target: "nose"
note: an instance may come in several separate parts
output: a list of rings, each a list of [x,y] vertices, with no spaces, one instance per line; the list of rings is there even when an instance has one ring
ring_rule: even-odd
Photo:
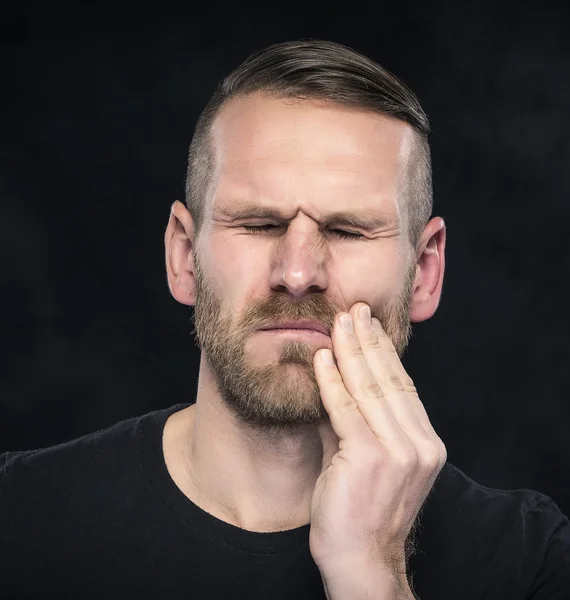
[[[311,219],[307,218],[304,223],[292,221],[284,234],[277,240],[271,275],[271,286],[273,290],[281,292],[286,291],[291,295],[297,297],[316,292],[323,292],[328,286],[327,276],[325,268],[327,249],[326,243],[321,238],[322,234],[318,229],[318,225]]]

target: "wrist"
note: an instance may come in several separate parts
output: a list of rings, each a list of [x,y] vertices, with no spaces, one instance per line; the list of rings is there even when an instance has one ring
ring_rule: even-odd
[[[327,600],[415,600],[415,596],[412,591],[406,577],[405,571],[395,570],[385,565],[358,565],[350,564],[341,569],[321,569],[321,576]]]

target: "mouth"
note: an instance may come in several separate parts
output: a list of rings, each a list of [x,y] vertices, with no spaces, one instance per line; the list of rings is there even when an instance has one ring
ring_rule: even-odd
[[[301,341],[312,346],[323,347],[331,347],[331,338],[327,335],[314,329],[300,328],[275,328],[271,329],[263,329],[258,332],[264,336],[268,336],[264,339],[277,341],[294,340]]]
[[[272,329],[265,329],[259,330],[265,332],[280,333],[303,334],[327,335],[319,331],[313,329],[299,328],[276,328]]]
[[[277,331],[307,333],[314,333],[329,336],[329,331],[323,324],[316,322],[282,322],[260,328],[261,331]]]

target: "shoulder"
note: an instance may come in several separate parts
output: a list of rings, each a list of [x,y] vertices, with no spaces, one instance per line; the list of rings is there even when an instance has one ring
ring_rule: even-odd
[[[552,502],[551,498],[540,492],[529,488],[501,489],[495,488],[481,484],[470,477],[459,468],[448,462],[444,467],[434,485],[430,497],[434,497],[434,504],[441,503],[446,505],[446,512],[451,508],[448,504],[455,504],[457,513],[474,512],[490,519],[495,514],[502,516],[514,510],[523,513],[545,503]]]
[[[140,477],[140,447],[143,427],[151,422],[159,422],[163,415],[176,407],[170,407],[127,419],[107,427],[59,444],[43,448],[6,452],[0,455],[0,508],[6,509],[10,504],[15,510],[21,502],[35,502],[36,511],[44,500],[57,499],[63,505],[76,502],[90,494],[107,489],[109,484],[128,485],[136,477]]]
[[[134,417],[114,424],[106,428],[91,432],[83,436],[48,447],[25,450],[9,451],[0,455],[0,475],[3,479],[15,473],[33,472],[39,474],[46,469],[65,468],[81,465],[83,461],[94,460],[105,455],[113,448],[121,445],[125,446],[134,434],[139,417]]]
[[[455,514],[461,517],[468,517],[472,526],[481,521],[490,525],[496,522],[501,530],[520,527],[523,522],[531,521],[544,523],[548,521],[559,524],[564,523],[568,524],[568,519],[560,510],[552,498],[542,492],[529,488],[499,489],[484,485],[474,480],[453,464],[447,463],[442,471],[432,491],[436,509],[445,510],[446,514]]]
[[[82,481],[89,480],[89,473],[100,471],[104,464],[110,475],[116,466],[131,450],[138,418],[131,418],[108,427],[50,447],[6,452],[0,456],[0,505],[6,509],[9,504],[20,504],[19,498],[25,502],[27,498],[38,500],[54,495],[62,497],[64,490],[70,491]]]
[[[570,527],[570,522],[551,497],[530,488],[498,489],[478,483],[454,465],[447,463],[440,473],[422,509],[422,521],[429,530],[437,531],[438,540],[453,548],[459,539],[471,548],[479,548],[481,553],[497,552],[504,547],[515,553],[529,550],[536,554],[545,551],[551,536],[563,533],[567,538]]]
[[[458,577],[469,582],[470,589],[479,590],[481,596],[492,598],[515,597],[551,600],[570,597],[570,523],[552,498],[538,491],[526,488],[500,489],[482,485],[448,462],[441,471],[421,510],[418,531],[419,549],[418,564],[420,581],[429,582],[432,573],[445,563],[446,569],[441,576],[443,587],[456,585]]]

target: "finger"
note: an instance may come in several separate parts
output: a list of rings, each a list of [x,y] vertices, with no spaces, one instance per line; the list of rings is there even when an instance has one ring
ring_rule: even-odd
[[[439,455],[439,464],[441,469],[447,460],[447,451],[445,445],[433,427],[424,406],[419,397],[416,387],[403,366],[395,349],[391,340],[382,327],[380,321],[376,318],[372,318],[373,328],[377,334],[379,339],[379,343],[386,352],[389,363],[397,374],[400,380],[418,421],[431,444],[425,447],[425,451],[433,454],[435,446],[435,450]]]
[[[415,413],[418,421],[427,435],[432,438],[438,437],[430,421],[424,406],[420,399],[416,388],[412,379],[404,368],[391,340],[383,328],[379,320],[375,316],[372,320],[373,324],[373,329],[378,336],[380,346],[384,352],[387,360],[399,378],[404,390]]]
[[[351,314],[341,313],[338,317],[331,333],[335,355],[344,384],[349,394],[356,402],[367,423],[377,438],[384,442],[389,442],[407,446],[409,442],[406,435],[398,423],[381,386],[378,381],[371,372],[353,325],[351,331],[342,327],[342,318]]]
[[[363,443],[376,441],[373,434],[360,411],[354,399],[347,390],[340,373],[332,358],[332,352],[328,349],[322,349],[315,354],[313,363],[321,398],[330,419],[331,426],[339,440],[361,439]],[[332,365],[325,361],[324,356],[328,353],[331,357]],[[323,436],[321,435],[324,444]]]
[[[359,308],[365,304],[355,305],[354,321],[355,329],[361,348],[369,369],[373,376],[380,386],[398,424],[411,440],[430,440],[419,420],[398,373],[394,369],[390,360],[390,351],[370,322],[362,318]],[[372,413],[370,425],[375,431],[378,426],[376,420],[379,416]]]

